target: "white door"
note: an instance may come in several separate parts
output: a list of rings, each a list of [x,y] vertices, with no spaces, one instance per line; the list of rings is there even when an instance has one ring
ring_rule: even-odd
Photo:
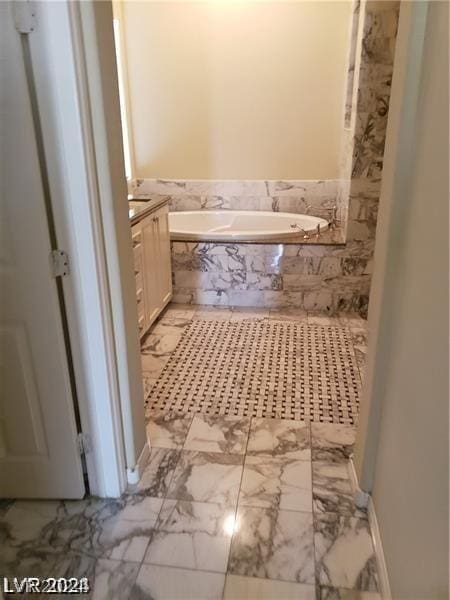
[[[18,498],[82,498],[85,492],[81,460],[77,443],[77,431],[64,334],[56,280],[52,277],[49,260],[51,246],[42,174],[40,167],[37,141],[20,37],[15,28],[10,3],[0,3],[1,78],[0,82],[1,140],[0,168],[2,172],[2,195],[0,205],[0,496]]]

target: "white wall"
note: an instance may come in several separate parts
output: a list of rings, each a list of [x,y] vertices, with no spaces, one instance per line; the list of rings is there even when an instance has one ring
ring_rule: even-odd
[[[325,179],[337,177],[341,134],[351,11],[351,1],[327,2],[142,2],[124,1],[123,6],[123,27],[128,70],[131,122],[134,141],[135,176],[144,178],[281,179]]]
[[[448,195],[448,110],[448,3],[428,2],[428,17],[424,2],[402,5],[385,160],[385,169],[378,225],[374,280],[369,317],[371,331],[366,391],[368,395],[361,414],[362,425],[356,447],[356,461],[361,486],[371,491],[379,525],[393,598],[413,600],[448,598],[448,493],[449,489],[448,444],[448,370],[449,366],[448,311],[448,226],[449,218]],[[424,21],[426,25],[422,56],[421,25]]]

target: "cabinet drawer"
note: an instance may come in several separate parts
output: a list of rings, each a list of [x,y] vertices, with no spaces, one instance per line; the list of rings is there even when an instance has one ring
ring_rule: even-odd
[[[133,249],[140,247],[142,243],[142,231],[140,226],[139,226],[135,228],[132,228],[132,245]]]
[[[140,318],[139,316],[138,323],[139,337],[143,337],[142,336],[145,330],[145,321],[144,316],[141,316]]]
[[[137,306],[138,318],[145,317],[145,309],[144,296],[142,288],[137,291]]]
[[[137,296],[139,293],[143,291],[143,283],[142,272],[141,274],[140,272],[135,275],[135,284]]]
[[[137,248],[139,249],[134,250],[134,270],[135,276],[142,273],[142,255],[141,248]]]

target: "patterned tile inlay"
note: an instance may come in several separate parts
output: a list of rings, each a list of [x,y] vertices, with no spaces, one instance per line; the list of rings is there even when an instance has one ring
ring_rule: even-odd
[[[222,321],[193,320],[186,329],[182,342],[178,344],[151,391],[147,403],[149,409],[188,413],[199,412],[214,415],[230,415],[279,418],[330,423],[354,424],[358,414],[360,378],[350,332],[348,328],[264,320]]]

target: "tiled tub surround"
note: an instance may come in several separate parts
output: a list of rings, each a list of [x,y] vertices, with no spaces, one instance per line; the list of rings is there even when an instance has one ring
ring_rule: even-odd
[[[379,600],[377,571],[367,515],[354,507],[346,461],[353,448],[354,432],[352,427],[263,419],[195,416],[186,418],[168,414],[148,414],[147,429],[152,451],[141,483],[118,500],[87,499],[79,501],[18,501],[0,505],[1,548],[0,567],[1,575],[18,576],[88,577],[93,590],[90,596],[101,599],[206,600],[301,599],[305,600],[351,598]]]
[[[224,181],[134,180],[131,191],[137,195],[168,195],[172,210],[224,208],[305,212],[328,219],[333,206],[337,205],[344,246],[335,245],[332,240],[316,245],[233,245],[229,247],[204,244],[180,244],[175,242],[173,246],[175,293],[175,301],[192,303],[267,306],[293,306],[313,310],[366,310],[370,288],[371,270],[376,228],[398,18],[399,2],[387,0],[361,1],[354,68],[353,99],[351,105],[350,126],[344,129],[339,179],[323,181]],[[257,255],[259,265],[249,270],[248,263],[252,255]],[[222,267],[212,264],[214,256],[224,256]]]
[[[172,264],[175,302],[183,303],[276,308],[294,307],[333,313],[340,311],[366,311],[372,268],[371,251],[364,242],[355,242],[346,246],[291,244],[253,244],[172,242]]]
[[[246,210],[284,212],[307,214],[323,218],[330,221],[334,214],[334,210],[336,206],[336,215],[339,220],[343,219],[344,208],[339,190],[341,182],[337,179],[327,180],[284,180],[280,181],[262,180],[174,180],[152,179],[135,179],[130,184],[130,192],[135,198],[144,197],[155,199],[161,196],[168,197],[170,211],[201,210]]]

